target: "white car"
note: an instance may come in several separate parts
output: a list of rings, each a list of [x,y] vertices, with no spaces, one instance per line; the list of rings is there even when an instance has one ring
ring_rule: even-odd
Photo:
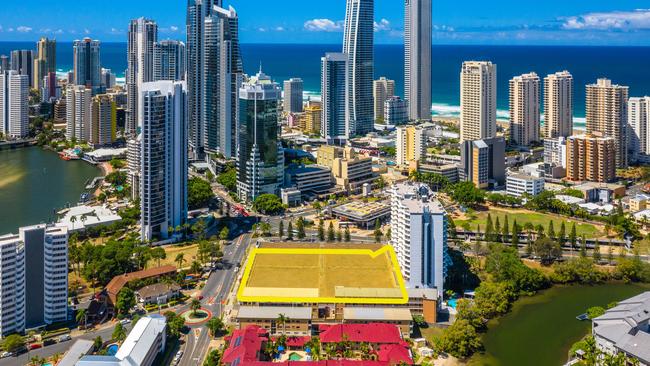
[[[12,356],[12,353],[10,352],[5,351],[5,352],[0,353],[0,358],[4,358]]]
[[[123,325],[129,324],[132,321],[129,319],[123,319],[119,322]]]

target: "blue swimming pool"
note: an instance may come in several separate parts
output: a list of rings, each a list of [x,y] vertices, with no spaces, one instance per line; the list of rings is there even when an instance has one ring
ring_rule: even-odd
[[[451,299],[447,300],[447,305],[452,308],[455,309],[456,309],[457,303],[457,299],[453,298],[455,299]]]

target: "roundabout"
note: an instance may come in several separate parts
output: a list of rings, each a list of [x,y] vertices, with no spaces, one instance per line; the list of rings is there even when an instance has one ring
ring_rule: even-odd
[[[212,314],[209,310],[201,308],[195,311],[194,310],[190,310],[183,312],[180,316],[185,320],[185,324],[189,326],[202,324],[206,322],[212,318]]]

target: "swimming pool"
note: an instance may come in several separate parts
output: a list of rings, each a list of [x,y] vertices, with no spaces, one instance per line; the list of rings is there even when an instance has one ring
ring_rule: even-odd
[[[302,356],[294,352],[289,355],[289,360],[292,361],[300,361],[302,358]]]
[[[452,308],[455,309],[456,309],[457,303],[457,299],[454,298],[452,299],[447,300],[447,305]]]

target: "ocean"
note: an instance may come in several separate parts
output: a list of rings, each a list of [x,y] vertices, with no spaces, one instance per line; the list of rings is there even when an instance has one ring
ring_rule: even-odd
[[[650,47],[594,47],[572,46],[479,46],[433,45],[432,62],[433,114],[441,116],[457,116],[459,112],[459,74],[462,62],[468,60],[488,60],[497,64],[498,102],[498,116],[505,119],[508,115],[508,81],[514,76],[534,71],[542,78],[546,75],[558,71],[567,70],[573,74],[575,86],[575,106],[576,128],[584,123],[585,85],[603,77],[611,78],[614,83],[630,86],[630,96],[650,95]],[[294,76],[304,79],[306,95],[320,95],[320,57],[327,52],[337,52],[341,50],[341,45],[251,44],[241,44],[245,72],[255,74],[260,67],[278,82]],[[396,81],[396,93],[403,96],[403,45],[376,45],[375,50],[375,77],[385,76]],[[123,80],[126,67],[126,43],[102,43],[102,66],[113,70],[118,75],[118,81]],[[59,71],[64,72],[72,68],[72,44],[61,42],[57,48],[57,59]],[[1,42],[0,54],[7,54],[14,49],[36,48],[34,43],[18,42]]]

